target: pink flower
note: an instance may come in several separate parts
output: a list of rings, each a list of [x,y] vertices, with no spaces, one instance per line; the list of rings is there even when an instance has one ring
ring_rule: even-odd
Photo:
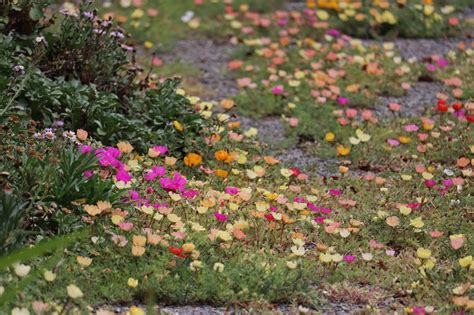
[[[133,223],[129,222],[120,222],[118,225],[121,230],[126,231],[130,231],[133,227]]]
[[[436,71],[436,66],[432,64],[428,64],[427,63],[426,68],[429,72],[433,72]]]
[[[298,126],[299,122],[298,118],[291,117],[293,118],[289,118],[289,122],[290,126],[294,128]]]
[[[400,142],[398,140],[394,139],[387,139],[387,142],[390,146],[395,147],[399,146],[400,144]]]
[[[404,129],[405,131],[410,132],[415,132],[419,130],[419,127],[417,125],[413,124],[409,124],[404,127]]]
[[[83,175],[87,178],[89,178],[93,176],[93,172],[92,170],[88,170],[84,172]]]
[[[340,196],[342,194],[341,190],[337,189],[330,189],[329,192],[330,195],[335,196]]]
[[[343,258],[344,261],[348,263],[351,263],[355,261],[356,260],[356,256],[352,255],[345,255]]]
[[[367,121],[371,120],[373,117],[373,112],[370,110],[363,110],[361,114],[362,118]]]
[[[399,112],[401,109],[401,105],[397,103],[390,103],[389,105],[389,109],[394,112]]]
[[[357,110],[355,109],[348,108],[350,109],[346,109],[346,116],[349,118],[355,118],[357,115]]]
[[[430,135],[423,133],[421,133],[417,135],[419,140],[421,141],[425,141],[428,137]]]

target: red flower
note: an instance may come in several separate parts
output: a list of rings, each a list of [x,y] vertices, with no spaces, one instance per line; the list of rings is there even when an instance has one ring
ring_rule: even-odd
[[[474,116],[468,115],[466,115],[466,118],[469,122],[474,123]]]
[[[443,113],[448,111],[449,107],[448,106],[444,100],[440,99],[439,101],[438,99],[437,109],[439,112],[443,112]]]
[[[291,168],[292,174],[292,176],[296,177],[301,174],[301,172],[298,168],[294,167],[295,168]]]
[[[271,214],[266,214],[264,215],[267,220],[271,221],[275,221],[275,219],[273,215]]]
[[[170,252],[175,255],[181,258],[185,258],[188,256],[184,254],[183,255],[183,250],[182,248],[172,247],[174,246],[169,246],[168,248],[169,252]]]
[[[463,107],[461,103],[459,102],[457,102],[452,105],[452,106],[455,111],[458,111],[462,109]]]

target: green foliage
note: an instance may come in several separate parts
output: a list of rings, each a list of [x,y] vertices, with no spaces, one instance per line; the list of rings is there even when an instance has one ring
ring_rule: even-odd
[[[21,200],[19,196],[16,196],[9,192],[1,190],[0,191],[0,254],[12,247],[16,247],[18,242],[19,244],[22,239],[18,229],[22,219],[28,211],[28,203]]]

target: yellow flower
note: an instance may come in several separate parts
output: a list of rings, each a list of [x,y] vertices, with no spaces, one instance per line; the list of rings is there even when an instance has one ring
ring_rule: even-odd
[[[88,257],[78,256],[77,255],[76,259],[79,264],[84,267],[87,267],[91,265],[92,261],[92,259]]]
[[[213,269],[215,272],[222,273],[224,270],[224,264],[217,262],[216,262],[213,267]]]
[[[293,270],[294,269],[297,267],[297,262],[291,261],[287,261],[286,265],[288,268]]]
[[[181,132],[185,129],[184,128],[183,125],[179,122],[175,120],[174,122],[173,120],[173,125],[175,129]]]
[[[146,245],[147,238],[145,236],[139,235],[134,235],[132,239],[133,239],[133,245],[143,247]]]
[[[147,49],[151,49],[153,47],[153,43],[150,41],[145,41],[144,43],[144,47]]]
[[[195,245],[191,243],[186,243],[182,245],[183,252],[186,253],[190,253],[194,251],[195,247]]]
[[[459,259],[459,263],[461,267],[469,267],[471,264],[473,260],[473,259],[472,255],[470,255]]]
[[[141,308],[136,306],[132,306],[130,309],[130,315],[145,315],[145,311]]]
[[[138,257],[143,256],[145,252],[145,248],[141,246],[132,246],[132,254],[133,256]]]
[[[190,263],[190,269],[193,271],[197,271],[202,268],[203,265],[201,261],[197,260],[195,260]]]
[[[189,167],[193,167],[198,165],[201,164],[202,160],[202,158],[199,154],[195,153],[189,153],[184,159],[184,164]]]
[[[44,277],[46,281],[51,282],[55,280],[56,278],[56,274],[55,274],[51,271],[47,270],[43,273],[43,277]]]
[[[418,248],[417,251],[417,256],[422,259],[429,259],[427,258],[431,257],[431,250],[423,248]]]
[[[410,220],[410,225],[416,228],[422,228],[424,226],[424,222],[423,222],[421,217],[417,217],[417,218]]]
[[[83,293],[82,292],[76,285],[72,284],[71,283],[68,287],[67,285],[67,293],[69,297],[73,299],[77,299],[83,297]]]
[[[423,13],[428,16],[432,14],[433,13],[435,8],[434,7],[433,5],[425,5],[423,9]]]
[[[329,133],[326,133],[325,137],[325,141],[330,142],[334,141],[335,138],[335,134],[331,132],[327,132]]]
[[[129,284],[127,285],[133,288],[136,288],[137,287],[139,282],[138,281],[137,279],[132,278],[128,278],[127,284]]]

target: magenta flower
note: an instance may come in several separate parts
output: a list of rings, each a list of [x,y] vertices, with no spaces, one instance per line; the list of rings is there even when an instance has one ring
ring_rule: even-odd
[[[432,179],[430,180],[425,180],[424,183],[426,187],[430,188],[436,185],[436,181]]]
[[[118,181],[122,181],[126,183],[130,181],[133,178],[127,171],[123,170],[118,170],[115,176],[117,180]]]
[[[89,178],[93,176],[93,172],[92,170],[88,170],[83,173],[84,177]]]
[[[356,256],[352,255],[345,255],[343,258],[344,261],[348,263],[351,263],[355,261],[356,260]]]
[[[130,191],[129,192],[130,198],[133,200],[138,200],[140,199],[140,195],[138,194],[139,193],[133,190],[132,190]]]
[[[330,195],[333,196],[340,196],[342,194],[341,190],[337,189],[330,189],[329,192]]]
[[[174,172],[173,177],[171,178],[167,178],[165,177],[160,179],[160,184],[163,188],[167,190],[178,191],[184,191],[184,188],[187,182],[188,181],[177,172]]]
[[[228,217],[227,215],[217,212],[215,212],[214,215],[217,220],[221,222],[223,222],[227,221]]]
[[[237,195],[239,193],[239,189],[235,187],[233,187],[229,186],[225,188],[225,192],[230,195]]]
[[[284,92],[284,87],[281,85],[279,85],[274,87],[273,86],[272,90],[271,90],[274,95],[282,95]]]
[[[80,147],[80,151],[82,154],[86,154],[92,152],[93,150],[93,148],[91,146],[87,145],[81,145]]]
[[[326,217],[319,216],[321,217],[317,217],[313,220],[315,220],[315,222],[320,223],[324,223],[324,222],[326,219]]]
[[[449,62],[445,59],[443,58],[441,58],[436,61],[436,62],[438,66],[438,67],[443,68],[447,66],[448,66]]]
[[[454,185],[453,181],[451,180],[453,179],[446,179],[442,181],[443,185],[447,188],[448,188]]]
[[[186,190],[180,194],[182,195],[180,196],[184,196],[183,197],[188,199],[192,199],[198,195],[199,195],[199,191],[194,189],[188,189],[190,190]]]
[[[337,102],[341,105],[345,105],[349,104],[349,99],[345,97],[343,97],[341,96],[337,98]]]
[[[152,149],[157,152],[159,152],[160,155],[163,155],[167,153],[168,152],[168,148],[165,146],[154,146]]]

